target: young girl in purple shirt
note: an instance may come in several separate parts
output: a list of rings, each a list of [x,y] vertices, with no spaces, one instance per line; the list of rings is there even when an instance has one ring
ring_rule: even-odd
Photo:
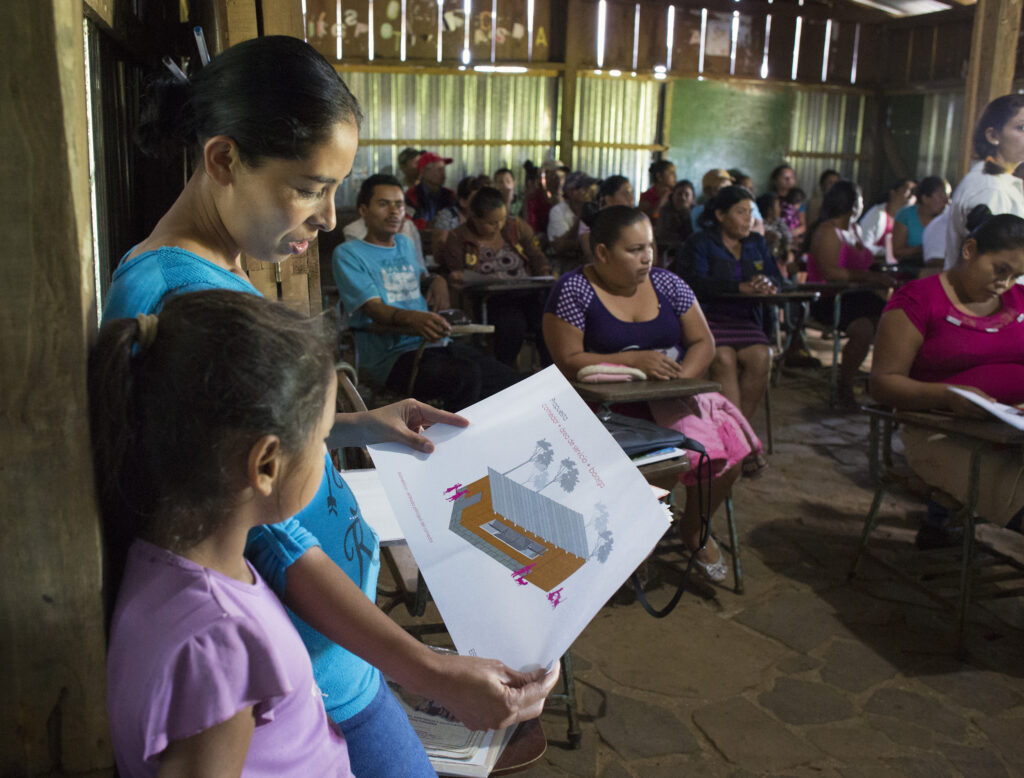
[[[255,776],[309,775],[351,776],[345,738],[328,718],[307,651],[281,603],[244,557],[247,534],[253,527],[281,521],[300,511],[318,492],[325,441],[333,426],[336,388],[332,340],[320,323],[253,295],[215,289],[171,298],[160,313],[112,320],[103,327],[89,360],[90,416],[96,477],[113,586],[117,591],[108,656],[108,712],[118,771],[129,776],[223,774]]]

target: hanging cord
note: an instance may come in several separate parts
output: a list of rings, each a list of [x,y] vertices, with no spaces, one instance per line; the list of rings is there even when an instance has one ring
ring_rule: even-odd
[[[710,537],[710,532],[712,471],[711,460],[703,446],[689,438],[681,447],[689,449],[698,453],[697,475],[698,503],[700,514],[699,548],[691,553],[688,563],[676,591],[665,607],[659,610],[651,606],[642,587],[638,574],[634,571],[631,576],[637,599],[645,610],[655,618],[664,618],[674,610],[686,589],[686,585],[699,552],[705,548]]]

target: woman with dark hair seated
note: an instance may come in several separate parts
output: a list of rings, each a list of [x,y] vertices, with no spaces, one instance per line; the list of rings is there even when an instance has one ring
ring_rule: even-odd
[[[928,176],[921,180],[916,189],[918,202],[906,206],[896,213],[892,235],[893,256],[901,263],[920,267],[924,264],[923,247],[924,228],[943,213],[950,201],[951,189],[950,185],[944,178],[937,176]]]
[[[874,254],[861,243],[856,218],[864,204],[859,187],[851,181],[839,180],[825,194],[818,223],[809,232],[809,242],[805,247],[808,265],[807,282],[873,283],[883,286],[891,286],[895,283],[890,276],[869,269],[874,261]],[[856,406],[854,383],[860,366],[870,350],[877,323],[886,301],[873,290],[846,292],[841,298],[839,329],[849,337],[843,349],[839,372],[839,404],[846,406]],[[812,317],[822,322],[832,322],[834,314],[834,295],[824,295],[810,306]]]
[[[650,222],[640,209],[613,205],[595,215],[591,233],[595,262],[562,275],[551,294],[544,312],[544,336],[557,367],[572,380],[584,366],[612,363],[640,369],[650,381],[703,377],[716,350],[711,333],[691,289],[680,278],[669,271],[654,267],[654,240]],[[714,480],[711,492],[712,514],[725,498],[739,473],[736,465],[753,451],[761,451],[761,444],[740,411],[718,392],[612,408],[623,413],[643,416],[701,442],[710,456]],[[700,523],[697,454],[690,453],[691,467],[679,477],[687,495],[681,533],[703,572],[711,581],[723,581],[728,571],[717,546],[699,547]]]
[[[1024,219],[1008,213],[989,217],[983,204],[970,213],[967,227],[975,227],[963,243],[959,258],[952,268],[939,274],[910,282],[893,294],[879,323],[871,375],[871,394],[878,402],[900,409],[950,411],[958,416],[979,417],[987,413],[951,388],[955,387],[1010,405],[1024,404],[1024,288],[1014,282],[1024,274]],[[969,444],[914,427],[903,427],[901,434],[910,466],[925,481],[965,502],[970,451]],[[1016,448],[999,451],[988,450],[982,453],[977,513],[996,524],[1014,523],[1019,531],[1024,502],[1021,453]],[[931,507],[918,535],[919,548],[947,545],[956,539],[945,526],[940,512]]]
[[[915,184],[914,180],[901,178],[895,180],[886,192],[875,200],[859,220],[862,244],[884,262],[886,257],[885,237],[893,233],[896,214],[907,206],[915,203]]]
[[[524,278],[537,275],[547,275],[550,271],[547,259],[540,250],[533,231],[526,222],[517,217],[508,217],[505,199],[497,189],[485,185],[470,199],[468,221],[449,233],[447,240],[435,258],[452,289],[458,291],[464,287],[466,270],[494,280]],[[542,364],[550,363],[540,333],[543,296],[535,291],[509,292],[493,295],[488,302],[489,320],[494,326],[494,354],[498,360],[513,367],[528,334],[534,334]]]
[[[765,392],[770,372],[771,354],[764,316],[764,305],[760,300],[722,299],[725,294],[753,295],[774,293],[782,281],[777,266],[768,249],[764,237],[751,231],[752,194],[741,186],[726,186],[710,201],[700,217],[702,230],[689,238],[682,248],[673,268],[691,287],[700,301],[716,343],[716,354],[710,366],[710,377],[722,385],[722,392],[733,404],[738,406],[748,420],[752,418]],[[743,474],[750,477],[759,474],[768,463],[759,453],[752,453],[743,464]]]

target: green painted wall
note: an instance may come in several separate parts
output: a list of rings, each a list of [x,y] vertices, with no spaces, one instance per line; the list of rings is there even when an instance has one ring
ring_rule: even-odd
[[[668,125],[665,144],[670,147],[665,157],[675,163],[678,179],[688,178],[693,181],[700,195],[700,181],[704,173],[713,168],[740,168],[752,176],[759,193],[766,191],[768,177],[772,169],[783,162],[788,147],[793,106],[792,90],[784,86],[741,85],[707,81],[677,80],[670,84],[667,96],[666,114]]]

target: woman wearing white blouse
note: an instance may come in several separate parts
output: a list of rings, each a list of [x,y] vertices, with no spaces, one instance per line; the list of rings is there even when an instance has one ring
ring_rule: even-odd
[[[1009,94],[995,99],[985,109],[975,128],[972,138],[973,155],[977,160],[955,190],[950,207],[949,222],[947,227],[945,269],[952,268],[959,256],[959,249],[967,235],[966,223],[967,215],[976,205],[986,204],[993,214],[1008,213],[1024,217],[1024,187],[1021,180],[1013,176],[1014,169],[1024,161],[1024,94]]]

